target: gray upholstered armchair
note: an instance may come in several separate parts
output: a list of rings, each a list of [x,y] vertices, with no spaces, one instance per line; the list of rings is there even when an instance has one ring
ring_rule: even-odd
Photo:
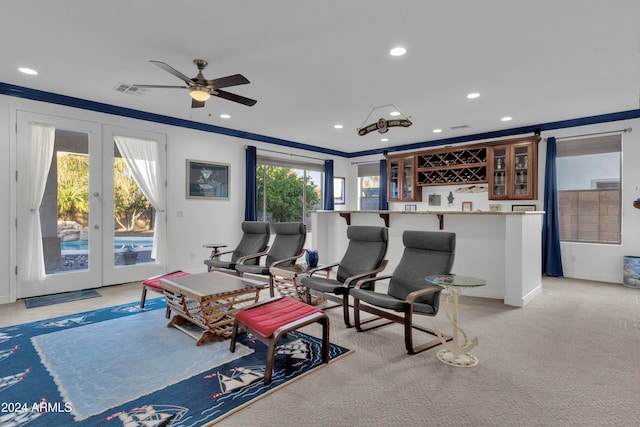
[[[373,277],[384,269],[387,263],[385,259],[388,243],[388,232],[385,227],[367,226],[350,226],[347,230],[347,235],[349,242],[346,252],[340,262],[321,266],[311,271],[308,277],[302,279],[300,283],[307,288],[306,296],[307,302],[311,304],[311,292],[320,293],[324,298],[342,304],[345,326],[351,327],[349,312],[349,288],[353,287],[358,280],[368,277]],[[316,272],[334,268],[338,267],[336,278],[329,278],[314,276]]]
[[[234,273],[237,262],[244,257],[265,251],[269,242],[270,234],[270,227],[268,222],[255,222],[247,221],[242,223],[243,236],[235,249],[231,251],[218,252],[214,257],[203,261],[208,266],[208,271],[219,270],[227,272]],[[220,260],[219,256],[231,254],[230,260]],[[249,263],[257,264],[259,262],[259,258],[252,258]]]
[[[425,280],[426,276],[436,274],[450,274],[454,261],[456,237],[455,233],[431,231],[412,231],[408,230],[403,233],[404,252],[398,265],[390,276],[382,276],[361,280],[349,291],[354,300],[354,315],[355,325],[359,332],[395,322],[404,324],[405,344],[408,354],[414,354],[441,344],[441,340],[437,338],[418,346],[413,345],[413,328],[437,336],[435,331],[413,324],[413,314],[435,316],[438,312],[440,295],[443,287],[429,285]],[[384,279],[390,279],[387,293],[376,292],[372,283]],[[378,315],[363,322],[360,318],[360,310]],[[381,318],[388,319],[383,322],[377,322],[364,329],[363,325]],[[402,313],[401,317],[390,311]]]
[[[246,256],[238,260],[236,267],[236,273],[242,275],[246,273],[256,275],[269,276],[270,296],[274,297],[273,279],[268,269],[272,266],[286,266],[294,264],[296,260],[304,254],[304,246],[306,239],[306,226],[301,222],[286,222],[284,223],[274,223],[273,228],[275,235],[274,241],[268,251],[264,251],[253,255]],[[260,258],[261,256],[265,256],[265,263],[262,265],[256,264],[255,260]]]

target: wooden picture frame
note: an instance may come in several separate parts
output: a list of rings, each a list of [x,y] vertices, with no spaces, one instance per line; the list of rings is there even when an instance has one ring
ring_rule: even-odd
[[[216,199],[229,200],[229,173],[230,165],[225,163],[219,163],[206,161],[186,159],[186,197],[194,199]]]
[[[527,211],[536,211],[536,205],[512,205],[512,211],[520,212]]]
[[[465,212],[471,212],[472,210],[472,202],[468,201],[466,202],[462,202],[462,211]]]

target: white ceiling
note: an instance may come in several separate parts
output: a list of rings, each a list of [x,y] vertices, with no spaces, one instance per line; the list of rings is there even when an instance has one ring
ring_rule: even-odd
[[[326,0],[312,2],[297,0],[174,1],[160,0],[57,1],[15,0],[3,4],[3,20],[0,31],[3,42],[0,70],[1,82],[272,137],[349,153],[404,145],[629,110],[640,109],[640,1],[636,0],[489,0],[428,1]],[[192,60],[198,58],[210,61],[204,77],[210,79],[241,73],[252,83],[224,89],[259,101],[252,108],[214,97],[202,109],[191,109],[187,89],[151,89],[138,96],[115,91],[121,83],[179,85],[183,82],[148,61],[159,59],[192,78],[197,72]],[[374,109],[391,103],[414,122],[410,128],[393,128],[386,134],[357,135],[357,129],[385,117],[392,108]],[[390,57],[389,50],[400,44],[409,50],[404,57]],[[16,71],[21,65],[39,70],[38,76],[27,76]],[[479,92],[481,96],[474,100],[465,99],[468,92]],[[499,120],[506,115],[514,117],[509,123]],[[220,119],[221,112],[232,115],[230,119]],[[340,131],[332,127],[337,123],[345,125]],[[460,130],[449,129],[461,125],[470,126]],[[434,135],[434,127],[444,131]]]

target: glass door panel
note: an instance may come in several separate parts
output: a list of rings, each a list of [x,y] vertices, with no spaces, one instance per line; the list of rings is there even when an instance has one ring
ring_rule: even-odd
[[[399,199],[399,183],[400,179],[399,172],[399,160],[389,160],[389,190],[388,200],[395,199]]]
[[[108,184],[103,196],[103,257],[102,261],[103,273],[103,285],[131,282],[167,272],[166,266],[152,254],[154,242],[159,247],[166,244],[166,231],[158,231],[156,220],[165,221],[166,215],[155,210],[141,189],[145,184],[150,195],[162,187],[160,200],[166,200],[165,178],[166,158],[166,135],[136,130],[105,126],[103,134],[102,172],[103,182]],[[130,170],[116,143],[115,139],[119,137],[130,157],[129,164],[139,172],[138,179],[150,181],[139,184],[134,177],[137,173]]]
[[[18,111],[17,154],[18,179],[16,185],[18,220],[16,239],[18,273],[17,298],[51,294],[101,286],[101,208],[100,204],[101,184],[99,125],[91,123]],[[52,154],[51,158],[42,160],[49,163],[49,169],[38,211],[41,238],[43,278],[32,277],[29,271],[33,266],[38,270],[40,260],[24,257],[30,231],[27,219],[32,208],[27,200],[28,187],[36,177],[29,177],[30,171],[29,164],[35,160],[29,157],[30,147],[35,143],[30,134],[35,124],[43,124],[55,128]]]
[[[493,195],[497,197],[506,197],[507,193],[506,175],[507,163],[507,148],[494,148],[493,153]]]
[[[113,266],[119,267],[138,264],[155,262],[151,255],[154,236],[154,224],[155,210],[136,182],[117,148],[114,143],[115,155],[113,159],[114,183],[114,249]]]
[[[514,193],[516,196],[521,195],[526,195],[530,193],[528,172],[529,152],[528,146],[516,146],[514,152],[515,165],[514,169],[515,173],[514,184]]]
[[[55,135],[54,155],[45,192],[40,210],[41,227],[43,232],[43,244],[45,268],[46,274],[60,274],[66,272],[88,269],[91,255],[90,251],[89,214],[89,171],[88,138],[87,134],[56,130]],[[53,234],[54,218],[56,227]]]
[[[402,191],[402,198],[405,200],[409,200],[413,198],[413,169],[412,167],[413,163],[413,159],[404,159],[403,162],[403,168]]]

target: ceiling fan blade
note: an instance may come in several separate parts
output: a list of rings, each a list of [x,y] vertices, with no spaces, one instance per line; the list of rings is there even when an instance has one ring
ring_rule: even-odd
[[[187,89],[190,87],[186,86],[177,86],[157,85],[150,85],[138,84],[134,84],[133,87],[142,88],[170,88],[183,89]]]
[[[154,64],[173,75],[179,78],[185,82],[186,84],[190,86],[194,84],[193,80],[164,62],[152,60],[149,61]]]
[[[247,78],[240,74],[236,74],[230,76],[214,79],[207,82],[212,85],[215,89],[246,84],[249,84],[250,82]]]
[[[194,108],[200,108],[204,107],[205,103],[204,101],[198,101],[192,98],[192,103],[191,107]]]
[[[257,101],[246,97],[235,94],[220,90],[211,91],[212,95],[249,106],[256,105]]]

